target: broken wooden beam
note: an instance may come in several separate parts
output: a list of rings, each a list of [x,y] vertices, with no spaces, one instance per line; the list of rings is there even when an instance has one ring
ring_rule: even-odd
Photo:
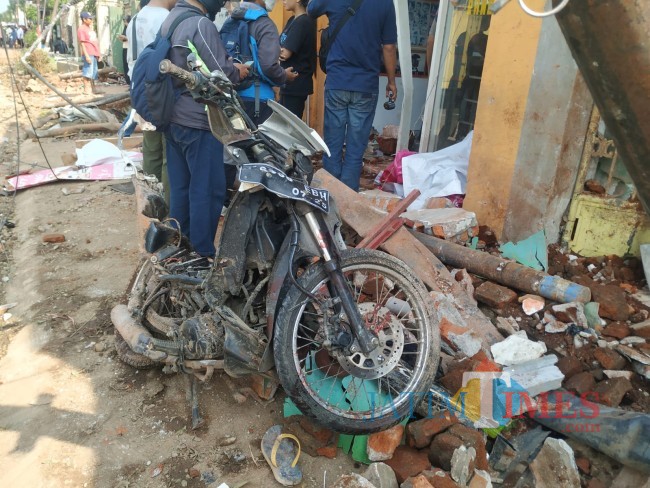
[[[382,244],[395,232],[403,225],[404,219],[400,218],[400,215],[405,212],[410,204],[417,199],[420,194],[420,190],[413,190],[410,194],[397,204],[382,221],[377,224],[356,247],[361,248],[376,249]]]
[[[421,243],[402,226],[380,246],[382,250],[402,260],[431,290],[432,305],[436,313],[435,319],[439,325],[442,339],[455,352],[459,352],[471,358],[481,350],[490,358],[490,345],[504,339],[491,322],[478,308],[474,300],[452,276],[445,266]],[[385,214],[373,208],[366,199],[343,184],[323,169],[315,173],[313,185],[328,190],[335,202],[343,221],[364,239],[385,217]]]
[[[552,276],[491,254],[475,250],[418,232],[412,234],[444,263],[458,269],[465,269],[469,272],[518,290],[539,295],[561,303],[578,302],[588,303],[592,297],[590,289],[557,276]]]
[[[74,72],[59,74],[59,78],[62,80],[66,80],[78,78],[81,78],[83,75],[81,71],[77,71],[79,72]],[[117,71],[115,67],[107,67],[97,70],[98,77],[110,74]]]
[[[65,127],[55,128],[44,130],[28,131],[29,137],[37,137],[41,138],[65,136],[85,132],[111,132],[116,133],[122,125],[118,123],[88,123],[86,124],[76,124]]]
[[[104,96],[92,95],[74,99],[75,104],[80,105],[83,107],[92,106],[101,106],[121,101],[130,98],[129,92],[125,92]],[[46,105],[44,108],[58,108],[70,105],[64,101],[62,102],[57,102]]]

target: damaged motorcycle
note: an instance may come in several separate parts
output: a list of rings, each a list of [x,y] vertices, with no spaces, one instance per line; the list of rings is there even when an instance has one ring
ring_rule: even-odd
[[[136,368],[162,366],[164,372],[189,374],[193,427],[200,425],[198,385],[210,379],[216,369],[235,377],[256,374],[278,382],[300,411],[324,426],[342,433],[363,434],[384,430],[413,412],[413,393],[426,392],[434,379],[440,355],[440,335],[426,287],[402,261],[377,250],[347,248],[341,233],[342,224],[328,191],[312,186],[313,171],[312,156],[329,150],[317,133],[282,106],[269,100],[273,115],[257,128],[246,114],[234,86],[220,70],[208,74],[191,54],[187,62],[192,71],[183,70],[165,59],[159,69],[182,81],[196,98],[207,105],[212,134],[223,143],[238,171],[238,186],[223,221],[216,257],[211,260],[194,253],[180,231],[167,216],[163,197],[150,193],[143,214],[151,220],[144,240],[148,257],[137,273],[129,293],[128,304],[115,306],[111,313],[119,358]]]

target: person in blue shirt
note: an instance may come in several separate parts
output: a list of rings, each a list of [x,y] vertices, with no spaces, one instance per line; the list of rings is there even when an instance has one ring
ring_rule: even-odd
[[[380,71],[382,62],[382,56],[387,75],[386,96],[397,98],[395,75],[397,60],[397,31],[395,11],[392,0],[365,0],[340,31],[330,49],[327,59],[327,77],[325,85],[324,137],[332,156],[324,156],[323,165],[325,169],[352,189],[358,192],[364,152],[367,146],[378,100]],[[309,15],[316,18],[327,14],[330,30],[334,29],[355,0],[311,0],[307,10]]]

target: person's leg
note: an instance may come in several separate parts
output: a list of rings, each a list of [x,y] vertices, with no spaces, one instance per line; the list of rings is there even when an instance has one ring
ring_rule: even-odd
[[[190,129],[196,133],[191,136],[192,141],[186,145],[185,156],[188,162],[191,174],[189,193],[190,209],[190,215],[192,234],[190,240],[195,251],[204,256],[214,256],[215,252],[214,242],[218,224],[226,193],[226,183],[223,159],[223,146],[209,131]],[[175,177],[170,173],[170,181]]]
[[[94,94],[101,93],[96,90],[95,81],[98,77],[98,70],[97,57],[93,56],[92,57],[92,75],[91,79],[92,93]]]
[[[369,137],[372,127],[378,98],[377,94],[354,92],[348,110],[348,126],[346,140],[346,153],[340,178],[342,182],[354,190],[358,192],[360,178],[363,162],[363,156],[368,144]]]
[[[301,119],[303,118],[305,103],[308,96],[298,96],[281,94],[280,103],[295,115]]]
[[[123,69],[125,80],[125,81],[129,86],[130,84],[130,79],[128,75],[128,60],[127,49],[122,48],[122,53]]]
[[[185,128],[176,124],[171,124],[166,133],[166,145],[167,167],[169,173],[170,191],[170,217],[176,220],[180,226],[182,232],[189,238],[191,230],[190,225],[190,209],[189,194],[191,173],[187,162],[184,153]]]
[[[343,166],[343,150],[348,122],[348,105],[350,101],[351,92],[342,90],[325,90],[324,136],[324,140],[330,151],[330,156],[323,155],[323,168],[340,180]]]

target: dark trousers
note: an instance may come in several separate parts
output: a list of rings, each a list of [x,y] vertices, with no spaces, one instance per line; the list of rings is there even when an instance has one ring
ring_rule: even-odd
[[[163,185],[165,200],[169,204],[170,195],[169,188],[169,182],[167,166],[165,155],[165,143],[164,136],[161,132],[153,131],[143,131],[143,163],[142,167],[145,174],[154,175]]]
[[[170,216],[177,220],[183,233],[188,237],[195,251],[204,256],[214,256],[215,252],[214,240],[226,192],[226,183],[223,159],[223,146],[209,131],[190,128],[172,123],[166,131],[167,164],[170,186]]]
[[[130,86],[130,79],[128,73],[128,62],[127,49],[123,48],[122,53],[123,67],[125,80],[128,86],[129,84]]]
[[[283,106],[289,110],[299,118],[302,119],[303,117],[305,105],[308,95],[301,96],[281,94],[280,98],[280,102]]]

